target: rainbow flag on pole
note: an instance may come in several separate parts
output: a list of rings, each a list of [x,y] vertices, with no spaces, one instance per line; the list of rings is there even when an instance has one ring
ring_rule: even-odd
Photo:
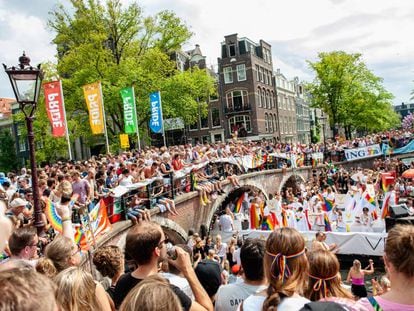
[[[366,201],[372,205],[376,206],[374,205],[376,205],[375,202],[374,198],[370,196],[368,192],[367,192],[364,197]]]
[[[244,197],[244,192],[239,198],[236,203],[233,213],[240,213],[242,205],[242,204]]]
[[[330,222],[327,214],[325,212],[324,215],[324,219],[325,231],[332,231]]]
[[[264,230],[268,230],[272,231],[275,227],[275,225],[277,222],[276,215],[275,217],[274,213],[270,213],[267,217],[265,217],[264,221],[262,223],[261,229]]]

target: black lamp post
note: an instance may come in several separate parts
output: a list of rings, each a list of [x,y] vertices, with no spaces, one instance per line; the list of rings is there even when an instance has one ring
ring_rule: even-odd
[[[33,199],[35,215],[35,220],[34,225],[37,229],[39,235],[40,234],[44,226],[42,219],[42,211],[39,199],[39,195],[37,169],[35,155],[35,151],[33,125],[34,115],[36,108],[42,82],[43,78],[43,72],[40,64],[36,67],[32,67],[30,64],[30,58],[25,55],[25,51],[19,59],[19,65],[10,67],[3,64],[5,70],[9,77],[18,104],[25,117],[27,127],[28,135],[30,162],[33,193]]]

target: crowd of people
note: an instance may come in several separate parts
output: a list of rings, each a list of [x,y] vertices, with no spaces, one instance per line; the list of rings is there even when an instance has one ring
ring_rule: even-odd
[[[85,162],[62,162],[46,165],[38,170],[38,190],[32,187],[30,170],[23,169],[18,173],[0,173],[0,248],[2,255],[0,266],[0,290],[4,294],[0,302],[0,309],[29,310],[36,308],[55,310],[210,310],[267,310],[273,308],[280,310],[298,310],[313,301],[324,300],[362,308],[372,302],[363,300],[356,302],[351,298],[362,297],[355,289],[361,274],[369,274],[369,270],[355,267],[349,277],[353,286],[353,295],[341,286],[338,261],[334,254],[335,246],[322,247],[307,251],[302,237],[297,230],[303,231],[309,225],[304,215],[307,210],[316,218],[313,225],[322,237],[319,242],[323,244],[321,202],[317,196],[323,188],[322,197],[329,198],[333,192],[346,193],[356,186],[361,187],[371,181],[356,181],[351,178],[355,172],[329,166],[321,173],[316,173],[302,188],[289,188],[266,201],[259,193],[246,193],[247,206],[268,206],[261,213],[262,221],[274,210],[279,225],[264,242],[260,240],[241,240],[234,236],[227,244],[219,237],[191,235],[187,245],[172,245],[159,225],[150,221],[148,209],[158,205],[160,211],[178,215],[174,200],[177,195],[195,190],[200,193],[200,206],[205,206],[224,193],[223,186],[227,179],[233,188],[241,187],[237,176],[247,171],[238,163],[223,160],[247,155],[263,159],[274,153],[304,153],[334,151],[341,148],[358,147],[400,136],[397,143],[406,143],[411,136],[402,132],[395,136],[385,133],[351,141],[339,140],[325,145],[275,144],[267,142],[241,142],[163,147],[147,147],[141,151],[95,157]],[[102,276],[110,282],[104,286],[91,274],[80,267],[83,254],[74,239],[74,225],[77,221],[77,214],[92,208],[99,200],[112,194],[117,187],[130,187],[138,184],[137,190],[128,197],[125,214],[135,223],[126,236],[125,253],[116,246],[106,246],[93,251],[93,263]],[[409,307],[412,302],[392,289],[409,290],[403,285],[413,281],[411,266],[393,253],[387,241],[385,263],[390,284],[385,291],[378,282],[378,292],[385,294],[374,301],[391,309],[396,302]],[[45,227],[38,231],[34,226],[33,190],[54,203],[62,224],[62,233],[58,234],[54,231],[44,211],[41,216]],[[406,226],[390,232],[395,242],[391,246],[404,253],[407,260],[414,247],[410,234],[413,228]],[[400,170],[401,163],[392,159],[378,160],[374,164],[374,170]],[[232,206],[220,220],[223,231],[232,230]],[[413,191],[401,179],[397,185],[399,191]],[[337,228],[341,228],[340,212],[332,216]],[[277,162],[277,167],[285,167],[290,164],[285,158]],[[287,217],[281,212],[283,204],[297,207],[286,210]],[[253,170],[266,169],[262,160]],[[285,218],[293,223],[284,226]],[[42,298],[37,300],[28,299],[33,296]],[[41,200],[44,209],[47,201]],[[322,262],[328,266],[325,272]],[[77,201],[73,206],[74,193]]]
[[[186,244],[172,246],[159,224],[151,221],[147,212],[129,231],[126,237],[125,252],[113,245],[100,247],[94,252],[93,263],[102,276],[109,278],[110,284],[107,290],[80,266],[80,255],[77,246],[70,237],[70,209],[66,205],[59,207],[59,213],[66,221],[64,232],[46,247],[44,258],[29,261],[38,241],[37,232],[26,227],[15,230],[9,240],[9,246],[14,252],[13,258],[0,265],[1,310],[89,310],[256,310],[333,310],[414,310],[413,290],[414,274],[413,266],[414,242],[414,227],[410,225],[398,225],[389,231],[384,252],[384,261],[387,283],[382,280],[377,284],[377,295],[368,297],[364,285],[364,276],[373,272],[373,261],[369,262],[369,269],[362,269],[360,261],[355,261],[346,281],[353,283],[351,292],[342,282],[339,262],[334,252],[316,242],[314,247],[306,250],[304,237],[295,229],[287,227],[274,230],[265,241],[261,239],[233,240],[226,244],[216,235],[214,244],[211,237],[192,234]]]

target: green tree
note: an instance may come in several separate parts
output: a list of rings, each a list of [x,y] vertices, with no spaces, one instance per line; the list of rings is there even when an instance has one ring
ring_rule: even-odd
[[[110,140],[116,141],[117,134],[123,131],[123,122],[122,103],[118,92],[126,86],[134,85],[140,129],[145,133],[150,115],[149,102],[149,93],[158,90],[162,92],[164,118],[181,117],[186,120],[191,119],[198,113],[199,106],[194,103],[199,98],[205,98],[205,94],[210,92],[214,80],[204,70],[181,73],[176,70],[175,62],[171,60],[171,53],[179,49],[192,35],[187,26],[173,12],[163,11],[153,16],[144,16],[140,7],[135,2],[124,8],[119,0],[109,0],[104,3],[97,0],[71,0],[72,9],[60,6],[50,14],[49,26],[57,33],[54,39],[58,52],[58,60],[57,71],[62,80],[69,125],[73,138],[82,137],[90,144],[104,139],[100,137],[93,137],[90,131],[87,110],[83,95],[82,85],[97,81],[101,81]]]
[[[10,131],[5,130],[0,133],[0,146],[2,146],[2,148],[0,148],[0,171],[7,173],[18,168],[17,156],[15,146],[15,142],[11,135]]]
[[[363,61],[361,54],[349,54],[342,51],[336,51],[327,53],[323,52],[318,54],[318,61],[314,62],[308,62],[310,67],[315,72],[315,80],[307,85],[308,90],[311,95],[312,106],[323,109],[329,116],[331,127],[336,131],[338,126],[344,127],[347,138],[350,138],[353,130],[362,130],[371,132],[388,129],[398,125],[399,121],[397,114],[392,110],[392,101],[393,95],[387,91],[382,85],[382,79],[374,75],[367,67]]]

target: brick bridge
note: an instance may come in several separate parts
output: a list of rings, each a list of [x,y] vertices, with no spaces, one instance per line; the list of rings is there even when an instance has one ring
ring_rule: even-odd
[[[239,178],[240,188],[234,188],[228,181],[224,181],[225,184],[223,188],[225,193],[206,206],[200,206],[198,192],[194,191],[180,196],[175,199],[176,206],[179,216],[173,216],[168,213],[161,214],[156,210],[153,211],[152,220],[158,222],[172,241],[176,243],[182,243],[187,237],[187,233],[189,229],[194,229],[198,232],[202,225],[209,227],[216,211],[223,209],[230,200],[233,200],[244,192],[250,190],[260,191],[267,199],[269,194],[281,191],[283,187],[295,184],[296,181],[307,181],[312,175],[312,167],[293,168],[283,169],[267,170],[240,175]],[[117,244],[122,246],[122,239],[131,225],[130,221],[125,221],[114,224],[112,232],[98,242],[98,244]],[[346,168],[357,167],[371,168],[375,158],[370,158],[357,161],[336,163],[342,165]],[[319,166],[317,170],[322,169]]]

